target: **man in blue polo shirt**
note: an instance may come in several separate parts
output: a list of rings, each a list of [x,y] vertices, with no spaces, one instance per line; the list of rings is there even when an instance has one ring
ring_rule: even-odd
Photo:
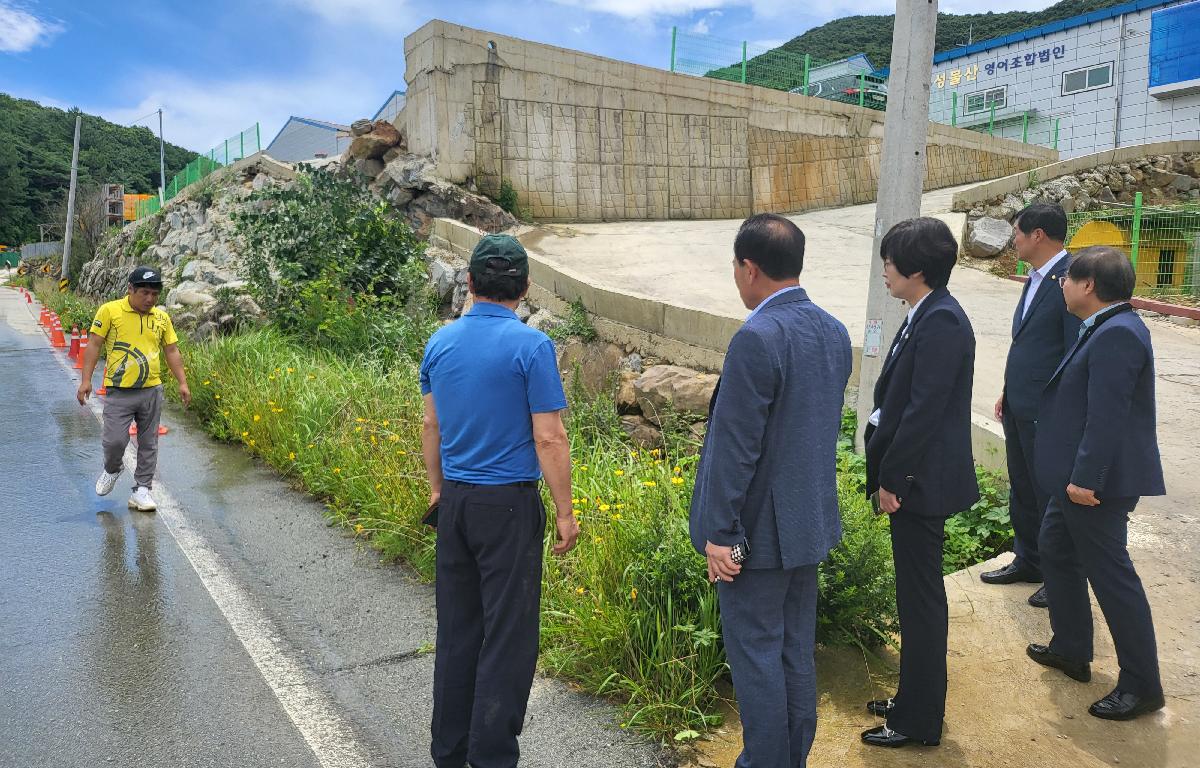
[[[437,629],[431,755],[437,768],[505,768],[518,765],[518,746],[538,653],[542,560],[546,515],[537,486],[544,475],[556,510],[557,542],[552,551],[559,556],[574,547],[580,528],[572,513],[569,444],[560,412],[567,407],[552,340],[521,322],[514,311],[528,289],[528,261],[523,247],[509,235],[488,235],[473,249],[468,284],[476,303],[464,317],[434,333],[427,345],[419,374],[424,403],[423,453],[431,490],[431,509],[437,509],[436,582]]]

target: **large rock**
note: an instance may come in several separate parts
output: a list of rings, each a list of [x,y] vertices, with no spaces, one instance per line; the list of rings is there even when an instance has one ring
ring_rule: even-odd
[[[181,283],[168,293],[165,303],[167,307],[178,306],[201,306],[215,302],[214,297],[207,291],[212,287],[193,281],[186,281]]]
[[[349,157],[356,159],[381,159],[388,150],[400,144],[401,140],[400,132],[390,123],[381,120],[374,123],[370,132],[354,137],[348,150]]]
[[[558,346],[558,366],[568,388],[579,387],[589,395],[594,396],[603,392],[612,392],[614,383],[618,376],[623,352],[622,348],[610,343],[584,342],[573,338]]]
[[[1012,226],[1005,220],[989,217],[977,219],[971,226],[967,246],[970,255],[981,258],[989,258],[997,255],[1007,248],[1012,237]]]
[[[690,414],[707,414],[709,403],[717,382],[717,376],[674,365],[658,365],[647,368],[633,383],[640,409],[645,416],[657,424],[661,424],[662,415],[670,410]]]
[[[620,426],[631,439],[633,443],[644,449],[660,448],[662,444],[662,433],[654,424],[644,417],[635,415],[627,415],[620,418]]]
[[[619,376],[616,395],[616,403],[619,413],[626,414],[636,414],[640,412],[637,400],[637,393],[634,383],[640,374],[627,370],[622,370]]]
[[[369,119],[356,119],[351,125],[351,136],[356,137],[361,136],[371,132],[374,126],[373,122]]]
[[[428,237],[433,219],[444,217],[453,218],[490,233],[499,232],[516,225],[516,219],[489,199],[469,192],[456,185],[437,180],[424,193],[414,198],[406,210],[413,229],[423,238]]]
[[[444,301],[451,297],[456,285],[456,279],[461,268],[441,258],[434,258],[429,265],[430,281],[439,301]]]

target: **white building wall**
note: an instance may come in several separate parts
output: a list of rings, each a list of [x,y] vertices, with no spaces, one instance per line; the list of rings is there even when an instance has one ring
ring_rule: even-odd
[[[339,132],[291,119],[280,133],[266,149],[267,154],[276,159],[287,162],[298,162],[312,159],[321,154],[331,157],[339,154],[347,148],[349,141],[348,137],[339,137]]]
[[[1050,146],[1056,117],[1059,124],[1059,151],[1066,158],[1128,145],[1171,140],[1200,139],[1200,94],[1158,100],[1149,95],[1149,53],[1152,9],[1124,15],[1124,45],[1122,50],[1122,18],[1113,18],[935,65],[930,104],[930,119],[950,124],[953,91],[958,90],[957,123],[960,127],[986,127],[989,114],[965,115],[964,106],[968,95],[1000,85],[1007,86],[1006,105],[996,111],[995,135],[1020,141],[1023,135],[1021,113],[1030,111],[1029,142]],[[1062,90],[1064,72],[1113,61],[1113,85],[1064,96]],[[998,69],[999,61],[1011,65],[1013,57],[1020,57],[1021,67]],[[974,82],[965,82],[966,70],[977,67]],[[1025,66],[1028,53],[1037,56],[1034,66]],[[959,70],[959,87],[951,86],[954,70]],[[1049,61],[1043,61],[1043,51],[1050,51]]]

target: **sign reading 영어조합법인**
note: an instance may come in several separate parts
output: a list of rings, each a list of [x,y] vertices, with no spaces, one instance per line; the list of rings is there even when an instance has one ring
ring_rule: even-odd
[[[1003,58],[983,65],[984,73],[990,77],[998,71],[1010,71],[1022,68],[1036,66],[1065,58],[1066,44]],[[956,87],[963,82],[973,82],[977,79],[980,65],[973,64],[966,67],[937,73],[935,80],[936,87],[941,89],[947,86]]]

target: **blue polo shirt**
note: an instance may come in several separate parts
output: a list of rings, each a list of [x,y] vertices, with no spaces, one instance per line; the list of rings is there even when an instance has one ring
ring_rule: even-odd
[[[438,330],[428,341],[420,369],[421,394],[432,394],[440,428],[442,469],[445,479],[488,485],[536,480],[542,477],[533,439],[531,414],[558,411],[567,407],[552,340],[545,334],[522,323],[513,311],[497,303],[478,302],[460,319]]]

